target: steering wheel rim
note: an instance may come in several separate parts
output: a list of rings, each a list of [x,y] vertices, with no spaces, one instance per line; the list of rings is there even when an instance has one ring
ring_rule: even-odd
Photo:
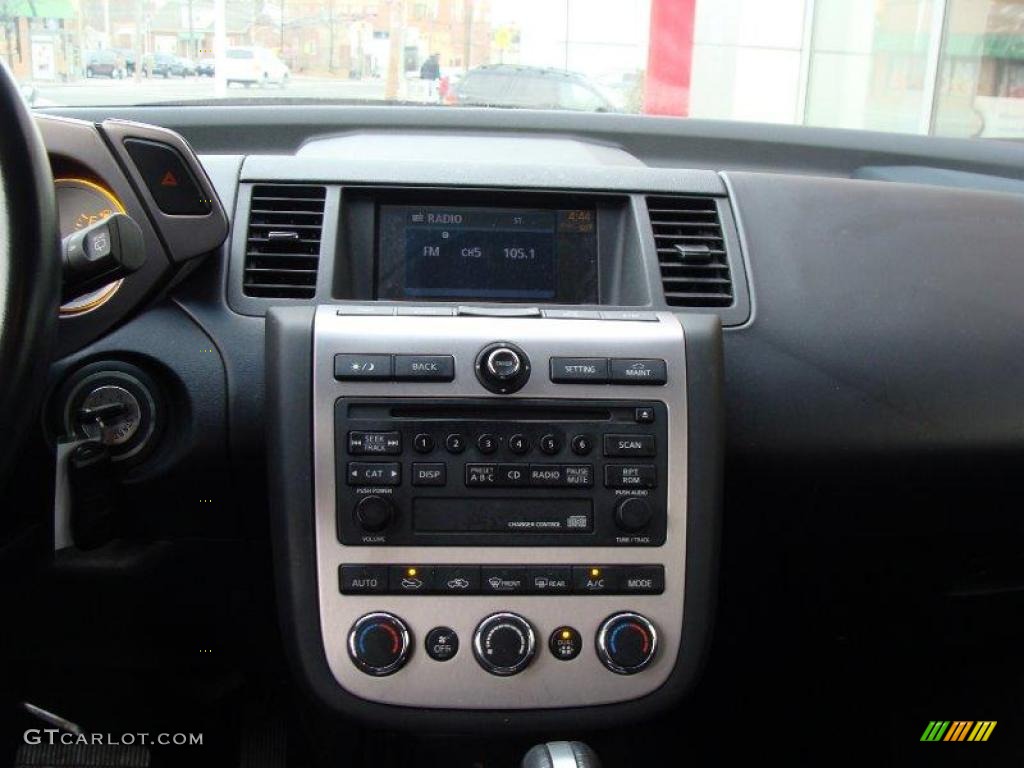
[[[61,272],[59,236],[53,178],[45,148],[34,119],[22,97],[17,83],[4,63],[0,62],[0,166],[0,435],[0,486],[4,485],[15,458],[22,449],[21,440],[28,425],[34,421],[45,388],[46,372],[50,363],[59,307]]]

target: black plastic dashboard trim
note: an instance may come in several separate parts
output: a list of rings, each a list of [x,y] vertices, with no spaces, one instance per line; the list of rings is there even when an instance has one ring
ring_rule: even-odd
[[[700,405],[689,410],[688,499],[686,583],[681,651],[666,684],[648,696],[624,704],[542,711],[498,711],[430,710],[382,705],[356,698],[337,685],[329,670],[321,641],[315,566],[315,537],[313,525],[312,388],[313,307],[272,308],[266,316],[268,464],[272,538],[280,624],[289,661],[304,690],[328,710],[381,726],[422,729],[478,731],[543,731],[593,729],[645,720],[674,703],[695,685],[709,648],[716,595],[723,470],[722,343],[720,323],[715,316],[679,316],[685,330],[689,401]]]

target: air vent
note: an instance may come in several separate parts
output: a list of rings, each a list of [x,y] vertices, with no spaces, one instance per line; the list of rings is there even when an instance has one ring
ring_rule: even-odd
[[[252,189],[242,292],[251,297],[308,299],[315,297],[326,191],[325,187],[289,185],[256,185]]]
[[[693,307],[729,307],[734,303],[733,289],[722,230],[715,198],[697,197],[648,197],[647,201],[651,225],[656,246],[666,302],[670,306]]]

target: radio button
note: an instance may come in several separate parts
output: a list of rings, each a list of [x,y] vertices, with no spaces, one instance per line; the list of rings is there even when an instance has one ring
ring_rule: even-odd
[[[498,475],[498,465],[494,464],[466,464],[465,469],[465,485],[468,487],[493,487],[497,485]]]
[[[336,354],[334,358],[334,376],[338,380],[386,381],[392,378],[392,359],[391,355],[369,354]]]
[[[609,376],[608,360],[604,358],[572,358],[552,357],[550,361],[550,378],[553,383],[607,383]]]
[[[398,431],[386,432],[361,432],[353,431],[348,433],[348,452],[353,455],[397,455],[401,453],[401,435]]]
[[[571,567],[544,567],[533,567],[529,569],[529,591],[535,594],[565,594],[571,591],[572,584]]]
[[[481,568],[481,593],[486,594],[526,594],[529,590],[529,581],[527,569],[523,568],[497,568],[485,566]]]
[[[412,463],[412,479],[411,481],[413,486],[442,486],[446,485],[446,465],[443,463]]]
[[[339,569],[339,585],[341,594],[365,594],[386,593],[388,585],[388,574],[386,566],[368,565],[342,565]]]
[[[476,594],[480,593],[481,575],[480,567],[474,566],[434,566],[434,592],[451,595],[466,594]]]
[[[499,464],[497,484],[503,487],[510,487],[527,486],[530,482],[530,469],[528,464]]]
[[[455,376],[454,363],[454,357],[450,355],[395,355],[394,362],[394,379],[402,381],[438,381],[445,382],[454,380]]]
[[[656,487],[656,467],[652,464],[620,464],[614,465],[610,464],[605,466],[605,487],[610,488],[643,488],[648,489]]]
[[[389,574],[389,591],[393,594],[417,594],[431,591],[433,584],[433,568],[416,565],[391,566]]]
[[[498,448],[498,440],[493,434],[483,434],[478,437],[477,446],[480,452],[486,455],[494,453]]]
[[[593,465],[532,464],[529,467],[529,485],[537,487],[591,487],[593,483]]]
[[[348,462],[346,471],[348,485],[379,486],[396,486],[401,484],[401,465],[397,462]]]
[[[530,448],[530,442],[528,438],[521,434],[514,434],[509,438],[508,443],[509,448],[514,454],[522,455],[528,452]]]
[[[542,436],[539,443],[539,447],[542,452],[549,455],[557,454],[561,447],[561,444],[557,436],[549,433]]]
[[[655,436],[648,434],[606,434],[604,438],[604,456],[653,457],[656,452]]]
[[[610,379],[613,384],[621,384],[664,385],[667,380],[666,364],[664,360],[656,359],[611,359],[610,364]]]
[[[572,566],[573,591],[578,594],[613,594],[617,592],[619,584],[619,569],[615,566]]]
[[[447,435],[445,445],[446,449],[449,453],[456,454],[462,453],[466,447],[466,439],[463,435],[456,433]]]

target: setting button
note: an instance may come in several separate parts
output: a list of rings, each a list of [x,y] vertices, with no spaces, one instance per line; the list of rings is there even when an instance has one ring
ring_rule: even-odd
[[[391,355],[369,354],[346,354],[336,354],[334,360],[334,376],[338,380],[386,381],[392,378],[392,359]]]
[[[443,463],[412,463],[412,486],[444,486],[446,483],[446,465]]]
[[[431,659],[441,662],[448,661],[456,655],[459,649],[459,638],[455,631],[448,627],[436,627],[427,634],[425,641],[425,650]]]
[[[666,364],[664,360],[656,359],[611,359],[610,364],[610,378],[612,383],[623,384],[661,385],[666,383],[667,379]]]
[[[339,585],[341,594],[367,594],[386,593],[388,585],[388,574],[386,566],[370,565],[342,565],[339,569]]]
[[[394,362],[394,379],[399,380],[428,381],[453,381],[455,376],[454,365],[454,357],[450,355],[395,355]]]
[[[606,383],[609,378],[609,367],[607,358],[588,358],[554,357],[550,359],[550,378],[553,383]]]
[[[655,435],[645,434],[606,434],[604,438],[604,456],[653,457],[656,451]]]
[[[401,435],[398,431],[384,432],[372,432],[350,431],[348,435],[348,452],[353,455],[396,455],[401,453]]]
[[[347,483],[351,485],[376,486],[396,486],[401,484],[401,465],[397,462],[349,462],[346,469]]]
[[[648,489],[656,487],[656,467],[652,464],[607,464],[605,468],[605,486],[609,488],[643,488]]]

